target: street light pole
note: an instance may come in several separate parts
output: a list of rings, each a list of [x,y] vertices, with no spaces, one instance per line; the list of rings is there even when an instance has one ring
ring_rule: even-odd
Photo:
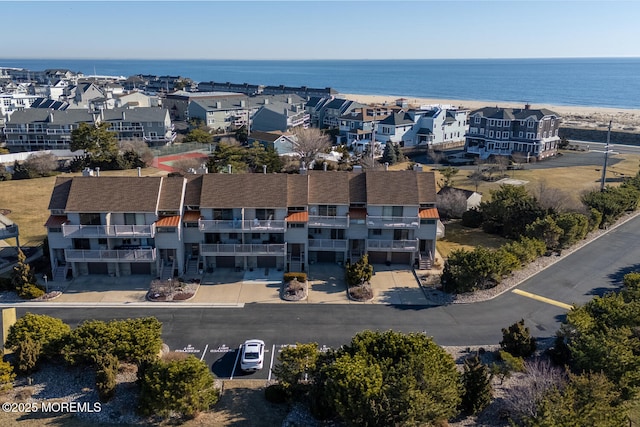
[[[43,278],[45,282],[45,292],[48,293],[48,278],[46,274],[45,275],[44,273]]]
[[[608,156],[611,151],[610,146],[610,138],[612,122],[611,119],[608,127],[607,140],[604,152],[605,151],[604,163],[602,173],[600,191],[604,191],[606,178],[606,172],[608,160]]]

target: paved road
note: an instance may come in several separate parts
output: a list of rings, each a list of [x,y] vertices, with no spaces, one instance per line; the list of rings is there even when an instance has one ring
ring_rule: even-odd
[[[490,301],[473,304],[436,307],[396,306],[374,305],[248,304],[241,308],[89,308],[19,308],[18,316],[28,311],[56,316],[73,326],[87,319],[94,318],[106,320],[125,317],[156,316],[163,324],[163,338],[170,348],[191,352],[207,361],[220,377],[238,376],[239,372],[233,369],[237,356],[237,347],[247,338],[259,338],[265,340],[268,349],[265,360],[265,367],[269,365],[273,355],[281,346],[301,342],[317,342],[320,346],[337,347],[348,342],[355,333],[365,329],[416,332],[424,331],[442,345],[478,345],[497,344],[501,338],[501,329],[523,317],[536,337],[553,337],[568,310],[555,304],[582,304],[598,294],[614,289],[626,272],[640,267],[640,217],[636,217],[567,257],[520,285],[518,290],[549,299],[551,303],[521,295],[510,291]],[[268,369],[255,376],[267,378]]]

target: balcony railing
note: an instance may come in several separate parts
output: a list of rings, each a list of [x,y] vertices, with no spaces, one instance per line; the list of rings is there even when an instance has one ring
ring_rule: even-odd
[[[419,228],[419,217],[404,217],[406,216],[399,217],[377,216],[367,216],[367,226],[370,228],[411,228],[415,229]]]
[[[69,135],[71,134],[71,130],[61,129],[47,129],[46,132],[49,135]]]
[[[168,133],[170,134],[159,136],[145,136],[144,135],[143,140],[147,142],[172,142],[176,139],[177,135],[175,132]]]
[[[308,245],[309,249],[322,250],[322,249],[335,250],[346,250],[348,241],[341,239],[308,239]]]
[[[80,238],[134,238],[138,237],[143,238],[153,238],[156,230],[155,225],[82,225],[62,224],[63,237]]]
[[[326,216],[310,215],[308,221],[308,227],[319,227],[342,228],[348,228],[349,224],[349,216]]]
[[[200,244],[200,254],[204,256],[214,256],[219,255],[223,256],[244,255],[267,255],[284,256],[286,253],[286,244]]]
[[[151,262],[156,260],[156,248],[141,249],[123,249],[117,250],[113,249],[97,250],[87,250],[65,249],[65,260],[68,262],[129,262]]]
[[[204,232],[211,231],[222,231],[226,230],[237,231],[252,231],[283,232],[285,229],[285,220],[260,220],[256,219],[250,220],[242,220],[238,219],[232,220],[205,220],[199,219],[199,229]]]
[[[0,239],[6,239],[16,237],[20,234],[19,233],[18,226],[14,225],[11,225],[4,228],[0,228]]]
[[[371,239],[367,239],[367,250],[377,250],[400,251],[414,251],[418,250],[418,240],[393,240]]]

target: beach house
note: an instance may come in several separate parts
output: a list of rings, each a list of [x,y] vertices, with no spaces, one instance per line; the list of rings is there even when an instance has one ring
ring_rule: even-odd
[[[556,113],[547,109],[533,109],[528,104],[521,108],[511,108],[487,107],[473,111],[469,114],[469,129],[465,137],[465,151],[485,159],[491,156],[510,156],[519,162],[525,162],[547,158],[556,154],[560,140],[558,133],[561,117]]]
[[[437,212],[434,174],[417,169],[409,171],[309,171],[299,174],[205,174],[182,177],[109,177],[100,176],[58,177],[49,203],[50,216],[46,223],[54,280],[77,275],[139,275],[165,278],[206,269],[233,268],[239,269],[274,268],[290,271],[306,271],[309,264],[325,262],[337,263],[354,262],[367,252],[372,263],[397,263],[411,265],[432,260],[435,253],[435,240],[441,230]]]

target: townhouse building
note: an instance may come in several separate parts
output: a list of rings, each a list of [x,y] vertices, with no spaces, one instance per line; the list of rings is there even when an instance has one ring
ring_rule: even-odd
[[[158,107],[142,108],[102,110],[94,113],[84,110],[76,109],[56,110],[40,108],[32,108],[15,112],[6,123],[4,130],[7,148],[12,152],[46,150],[55,149],[70,149],[71,133],[82,123],[94,123],[107,122],[111,124],[110,131],[115,132],[119,141],[127,140],[142,139],[150,145],[162,145],[174,142],[176,135],[167,110]]]
[[[439,230],[434,173],[417,170],[409,171],[377,171],[333,172],[311,171],[301,174],[206,174],[183,177],[111,177],[89,176],[57,178],[49,204],[50,216],[46,223],[54,281],[72,275],[108,274],[117,276],[134,274],[165,277],[203,270],[272,268],[289,271],[306,271],[309,264],[324,262],[341,263],[354,262],[367,252],[372,262],[412,264],[432,259]]]
[[[465,137],[465,151],[479,156],[484,159],[492,155],[507,156],[516,156],[522,161],[538,160],[556,155],[560,139],[558,132],[561,119],[557,113],[547,109],[532,109],[528,104],[523,108],[519,109],[511,108],[487,107],[471,112],[469,116],[469,130]]]

